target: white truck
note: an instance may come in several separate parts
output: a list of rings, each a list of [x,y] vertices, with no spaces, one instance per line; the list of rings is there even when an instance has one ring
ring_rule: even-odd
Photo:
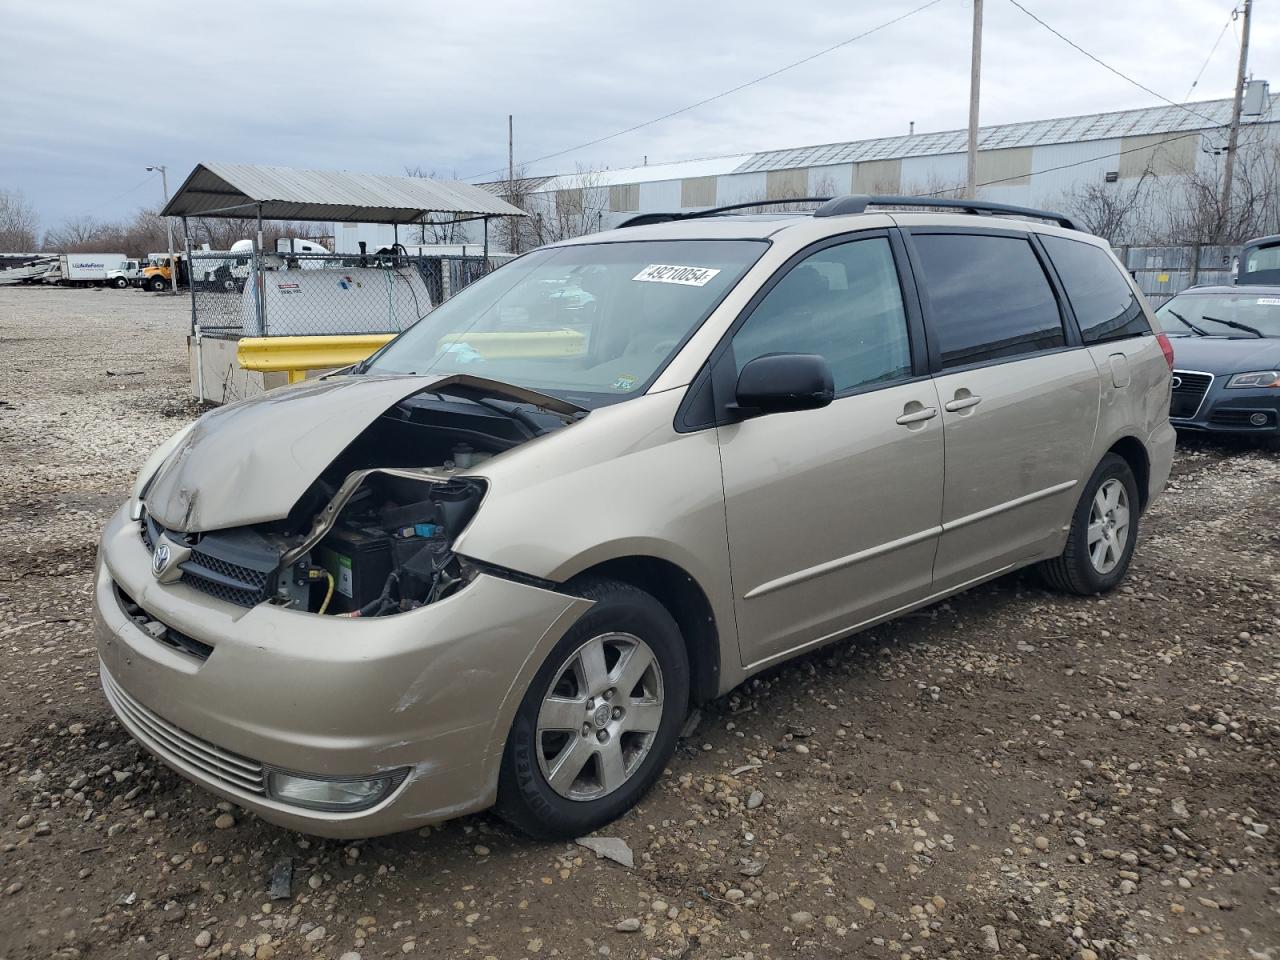
[[[59,276],[56,282],[64,286],[102,286],[106,284],[109,273],[124,269],[129,258],[124,253],[71,253],[59,255]]]
[[[141,261],[134,259],[127,259],[121,268],[109,270],[106,276],[106,283],[110,286],[120,289],[127,288],[136,281],[141,281],[143,274]]]

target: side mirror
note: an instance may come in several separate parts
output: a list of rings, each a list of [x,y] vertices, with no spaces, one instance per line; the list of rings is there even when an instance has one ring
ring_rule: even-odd
[[[735,405],[745,416],[820,408],[830,404],[835,396],[833,377],[828,363],[823,357],[811,354],[769,354],[750,360],[742,369],[737,382]]]

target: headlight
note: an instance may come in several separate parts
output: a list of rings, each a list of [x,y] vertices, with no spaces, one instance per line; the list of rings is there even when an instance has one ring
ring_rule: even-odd
[[[267,783],[268,795],[278,801],[312,809],[337,812],[363,810],[375,805],[387,796],[404,780],[407,770],[400,769],[387,774],[366,778],[339,779],[314,777],[277,770],[269,770]]]
[[[141,519],[142,499],[148,486],[166,459],[186,437],[195,425],[194,420],[158,446],[148,457],[141,468],[133,485],[130,500],[130,517],[134,520]]]
[[[1280,372],[1274,370],[1240,373],[1231,376],[1226,385],[1226,389],[1241,388],[1257,388],[1280,387]]]

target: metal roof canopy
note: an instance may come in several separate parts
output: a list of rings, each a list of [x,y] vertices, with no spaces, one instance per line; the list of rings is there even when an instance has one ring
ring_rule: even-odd
[[[322,171],[244,164],[198,163],[161,212],[161,216],[304,221],[410,224],[421,222],[427,214],[444,213],[460,218],[486,218],[494,216],[527,216],[525,212],[477,186],[465,183],[405,176],[389,176],[337,171]]]

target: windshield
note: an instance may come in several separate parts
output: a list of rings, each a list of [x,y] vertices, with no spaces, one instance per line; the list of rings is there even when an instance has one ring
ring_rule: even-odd
[[[1254,337],[1253,333],[1240,327],[1252,328],[1265,337],[1280,337],[1280,292],[1268,295],[1255,292],[1251,294],[1240,293],[1222,294],[1199,294],[1189,293],[1178,295],[1157,309],[1156,313],[1166,333],[1173,335],[1192,335],[1193,331],[1173,315],[1178,315],[1210,336],[1237,337]]]
[[[471,374],[548,393],[589,408],[622,399],[645,389],[674,353],[767,248],[766,240],[679,240],[571,245],[534,251],[470,285],[429,314],[373,358],[369,371],[381,373]]]

